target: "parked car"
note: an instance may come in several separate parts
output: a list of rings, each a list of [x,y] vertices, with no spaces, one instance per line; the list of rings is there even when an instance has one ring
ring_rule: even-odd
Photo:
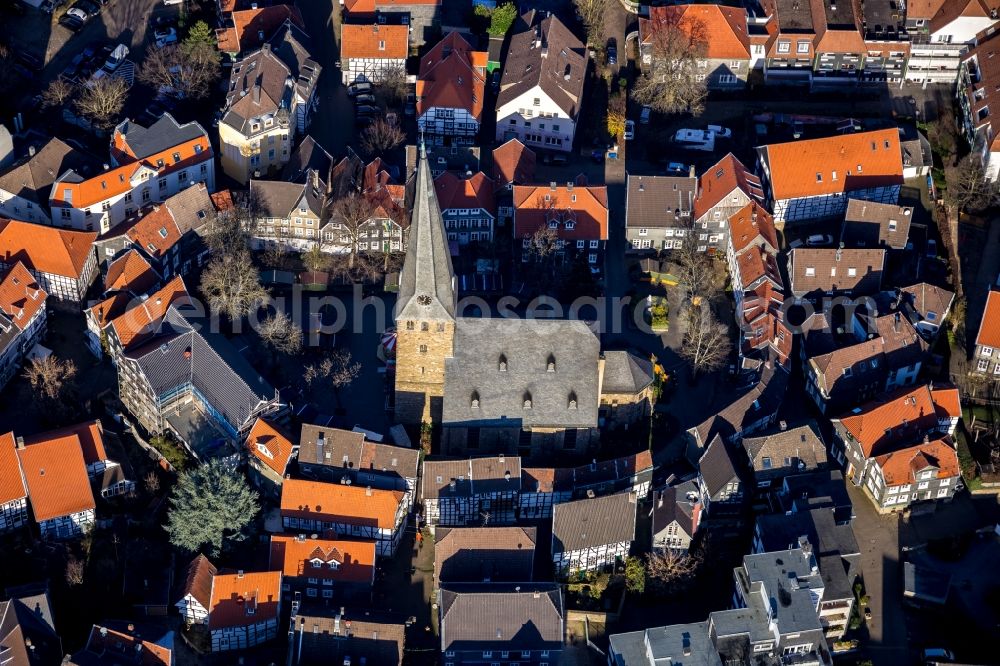
[[[689,171],[689,166],[683,163],[675,162],[668,162],[666,169],[668,175],[687,175]]]
[[[928,648],[923,651],[923,657],[924,661],[939,660],[954,661],[955,657],[952,651],[942,648]]]
[[[359,94],[354,97],[354,101],[356,105],[362,105],[362,104],[374,106],[376,105],[376,99],[374,95],[369,93],[362,93],[364,94]]]
[[[32,72],[40,72],[43,68],[43,62],[41,59],[34,55],[21,49],[15,49],[15,58],[17,63],[21,65],[26,69]]]
[[[373,88],[372,84],[369,82],[357,82],[348,86],[348,94],[350,97],[354,97],[360,94],[372,92]]]
[[[674,142],[680,147],[691,150],[698,150],[712,152],[715,148],[715,133],[708,131],[689,129],[679,129],[674,136]]]
[[[129,52],[128,46],[121,44],[117,44],[111,51],[101,68],[94,73],[93,78],[98,79],[112,75],[121,65],[125,60]]]
[[[643,106],[640,116],[640,124],[647,124],[650,122],[651,112],[651,107],[647,106]]]
[[[86,19],[82,18],[77,14],[72,14],[68,11],[59,18],[59,24],[73,32],[76,32],[85,25]]]
[[[708,125],[707,129],[715,134],[718,138],[732,138],[732,133],[731,129],[716,125]]]
[[[789,244],[789,249],[795,249],[803,246],[803,241],[800,239],[793,239]]]
[[[565,154],[557,153],[548,153],[543,156],[543,164],[550,165],[563,165],[568,164],[569,160]]]
[[[55,9],[59,7],[64,4],[66,0],[44,0],[39,7],[42,12],[50,15],[54,13]]]
[[[928,239],[926,247],[926,253],[927,257],[932,258],[937,258],[937,242],[933,239]]]
[[[606,47],[606,60],[608,65],[617,65],[617,43],[616,38],[612,37],[608,39]]]
[[[826,234],[815,234],[809,236],[806,240],[806,245],[811,247],[829,245],[833,244],[833,239],[832,235]]]
[[[627,141],[634,139],[635,135],[635,122],[630,119],[625,121],[624,135],[624,139]]]
[[[161,49],[168,45],[176,44],[178,40],[177,30],[173,27],[165,27],[163,28],[157,28],[154,32],[155,43],[157,48]]]
[[[406,98],[404,108],[404,112],[406,116],[414,116],[416,113],[416,98],[414,94],[410,93],[406,95]]]
[[[381,110],[377,107],[369,105],[358,105],[355,110],[357,116],[372,116],[381,115]]]

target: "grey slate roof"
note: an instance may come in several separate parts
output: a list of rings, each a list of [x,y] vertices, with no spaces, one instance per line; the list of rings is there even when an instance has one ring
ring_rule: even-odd
[[[943,323],[945,315],[950,309],[955,297],[954,293],[946,289],[929,284],[924,281],[901,289],[903,299],[924,319],[939,326]],[[927,319],[927,312],[932,312],[936,315],[934,319]]]
[[[810,423],[786,430],[781,430],[758,437],[743,439],[742,443],[752,467],[756,472],[764,472],[788,467],[786,473],[816,468],[827,463],[827,458],[825,446],[819,436],[814,424]],[[784,464],[787,459],[789,464]]]
[[[603,380],[601,388],[601,393],[638,393],[653,383],[653,365],[651,361],[626,351],[608,351],[603,353],[605,362]]]
[[[646,176],[629,174],[627,181],[626,224],[627,228],[660,228],[677,227],[688,228],[691,223],[691,217],[698,186],[698,178],[687,176]]]
[[[8,601],[0,601],[0,649],[4,666],[55,666],[61,663],[62,655],[61,641],[46,619],[36,616],[33,610],[16,598]],[[35,650],[29,654],[26,644],[29,639]]]
[[[457,302],[454,274],[444,225],[434,183],[424,149],[421,147],[421,154],[417,164],[408,245],[400,280],[396,309],[396,321],[412,320],[449,322],[454,319]]]
[[[418,478],[419,450],[380,443],[366,441],[363,434],[350,431],[307,424],[303,424],[301,430],[298,460],[302,463],[324,465],[358,471],[372,471],[396,474],[403,478]]]
[[[400,621],[382,617],[371,611],[348,612],[338,618],[334,609],[329,609],[325,615],[319,608],[312,608],[309,613],[295,615],[295,621],[301,633],[301,652],[296,654],[295,666],[326,666],[330,664],[343,664],[346,657],[350,657],[353,664],[359,664],[363,661],[373,666],[397,666],[402,663],[405,643],[405,625]],[[297,645],[300,637],[295,638]]]
[[[268,114],[276,114],[280,108],[286,112],[291,109],[292,89],[285,84],[291,75],[291,70],[266,43],[261,49],[246,56],[233,64],[222,122],[245,135],[250,135],[249,119]]]
[[[716,434],[725,438],[730,438],[736,433],[743,433],[745,429],[768,415],[774,415],[785,397],[789,376],[782,368],[776,368],[773,359],[760,366],[756,381],[752,380],[738,396],[718,406],[716,413],[697,426],[688,430],[701,446],[706,446]]]
[[[521,488],[521,475],[520,458],[516,456],[498,456],[494,457],[455,460],[425,460],[423,464],[422,479],[422,498],[427,499],[468,496],[494,492],[519,492]],[[453,481],[455,486],[451,487]]]
[[[722,662],[712,642],[707,621],[697,623],[672,625],[652,628],[641,631],[612,635],[610,639],[611,648],[618,658],[614,666],[652,666],[659,663],[668,666],[722,666]]]
[[[783,512],[796,511],[805,511],[816,508],[833,510],[836,522],[847,522],[852,518],[853,507],[845,486],[842,471],[827,469],[786,477],[783,482],[780,498]]]
[[[695,514],[695,506],[699,501],[699,497],[697,484],[693,479],[674,486],[667,487],[655,492],[653,496],[652,521],[652,536],[654,537],[675,521],[688,537],[692,537],[695,532],[694,520]]]
[[[535,527],[479,527],[459,528],[437,527],[435,531],[435,580],[438,584],[469,582],[530,582],[532,578],[537,532]]]
[[[282,178],[287,181],[305,183],[306,171],[311,170],[317,171],[325,181],[333,166],[333,158],[324,148],[313,139],[311,135],[306,135],[298,146],[292,153],[282,172]]]
[[[546,16],[544,12],[532,10],[515,21],[509,44],[497,101],[497,109],[538,86],[571,118],[577,118],[581,107],[587,64],[587,54],[583,43],[554,15]]]
[[[323,218],[325,211],[325,183],[321,183],[321,188],[318,192],[310,183],[296,183],[280,181],[250,179],[250,192],[259,199],[262,216],[286,219],[292,217],[296,210],[303,207],[310,213],[319,218]]]
[[[820,628],[820,622],[811,598],[810,590],[823,588],[823,583],[815,558],[805,550],[797,548],[788,550],[748,555],[744,556],[742,571],[753,590],[762,589],[767,605],[771,610],[772,620],[780,634],[796,633]],[[760,596],[753,594],[747,604],[760,603]]]
[[[486,426],[491,425],[592,428],[597,426],[599,394],[598,380],[599,340],[589,324],[576,320],[526,319],[483,319],[459,318],[456,323],[453,358],[446,359],[443,407],[443,424],[450,425]],[[555,362],[554,371],[548,371],[550,359]],[[506,364],[506,370],[500,371],[502,358]]]
[[[47,207],[52,184],[61,175],[69,171],[85,171],[91,166],[98,166],[92,157],[73,148],[57,138],[51,138],[32,156],[27,156],[0,174],[0,189],[19,196],[38,205]]]
[[[317,84],[322,68],[311,56],[309,50],[311,46],[309,36],[288,18],[277,31],[270,41],[271,48],[288,67],[297,93],[304,100],[309,100]]]
[[[441,647],[442,652],[457,651],[547,650],[553,653],[561,650],[564,634],[564,606],[559,586],[551,583],[539,584],[519,584],[519,592],[510,584],[448,585],[439,592]]]
[[[208,322],[184,313],[172,305],[166,313],[158,333],[148,342],[125,353],[126,357],[136,361],[157,395],[162,395],[168,391],[188,383],[192,384],[229,424],[238,430],[244,426],[260,403],[275,400],[278,393],[250,365],[223,336],[209,332]]]
[[[146,128],[131,120],[125,120],[116,127],[117,131],[123,134],[131,151],[141,159],[208,135],[198,122],[189,122],[181,125],[174,119],[170,113],[166,113],[150,126]]]
[[[181,191],[165,200],[163,204],[169,211],[179,231],[182,235],[192,230],[197,231],[214,219],[216,210],[205,184],[199,182]]]
[[[715,497],[726,485],[735,480],[740,480],[729,446],[717,434],[709,444],[698,463],[699,473],[703,480],[710,497]]]
[[[557,504],[553,508],[552,553],[570,552],[591,547],[632,541],[635,537],[636,513],[637,504],[635,494],[628,492]]]
[[[858,199],[849,199],[841,234],[841,240],[847,248],[855,247],[905,249],[908,240],[913,207],[871,202]]]

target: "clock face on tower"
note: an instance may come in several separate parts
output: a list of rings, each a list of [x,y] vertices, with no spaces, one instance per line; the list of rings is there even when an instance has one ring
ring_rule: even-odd
[[[417,302],[422,305],[426,306],[431,304],[432,298],[426,294],[422,294],[417,297]]]

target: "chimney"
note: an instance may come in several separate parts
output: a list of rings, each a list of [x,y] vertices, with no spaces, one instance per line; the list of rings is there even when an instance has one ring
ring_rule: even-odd
[[[259,105],[261,100],[261,87],[259,81],[254,84],[253,91],[253,101],[255,105]]]
[[[244,570],[240,569],[237,573],[238,578],[243,578],[244,576]]]
[[[16,437],[16,444],[18,449],[24,449],[25,447],[24,438],[20,436]]]
[[[371,497],[373,494],[371,486],[367,486],[365,492],[366,496]]]
[[[663,495],[664,495],[663,491],[659,491],[657,497],[657,506],[658,508],[662,508],[663,504]]]
[[[689,177],[692,178],[696,178],[696,168],[693,164],[689,166]]]
[[[787,430],[787,421],[783,420],[782,419],[779,423],[779,425],[780,431],[784,431]]]
[[[895,332],[899,333],[900,318],[901,318],[900,314],[897,310],[893,317],[893,327]]]
[[[317,459],[316,462],[321,464],[324,459],[323,455],[323,451],[325,443],[325,436],[323,432],[320,432],[317,437],[316,444],[316,455]]]
[[[37,150],[35,146],[31,145],[28,149],[28,155],[31,157],[35,156]]]

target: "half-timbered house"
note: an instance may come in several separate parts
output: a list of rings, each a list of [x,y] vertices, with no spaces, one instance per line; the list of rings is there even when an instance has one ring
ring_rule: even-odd
[[[38,524],[43,538],[66,539],[81,536],[90,530],[95,522],[96,504],[92,490],[81,442],[78,437],[65,436],[52,438],[42,437],[37,438],[28,446],[23,439],[18,441],[17,453],[24,480],[26,484],[34,519]]]
[[[212,585],[213,580],[217,573],[217,569],[205,555],[199,553],[189,565],[186,577],[181,590],[181,597],[174,605],[187,625],[199,624],[203,625],[208,623],[208,612],[211,605]]]
[[[552,559],[556,571],[563,575],[579,571],[599,570],[625,558],[635,537],[636,513],[636,495],[630,491],[602,497],[596,497],[559,504],[553,508]]]
[[[217,574],[212,578],[211,597],[208,619],[212,653],[251,648],[276,638],[278,633],[278,621],[280,610],[282,575],[280,571],[258,572],[246,572],[240,571],[234,574]]]
[[[501,456],[454,461],[424,461],[422,478],[422,498],[428,524],[452,526],[477,525],[500,525],[513,523],[517,518],[518,500],[521,488],[520,457],[499,455]]]
[[[27,519],[28,493],[23,479],[16,449],[16,443],[13,433],[0,435],[0,533],[20,527],[26,523]]]
[[[295,535],[273,534],[270,543],[270,570],[283,572],[282,591],[284,599],[290,599],[293,593],[300,593],[308,600],[341,600],[349,599],[363,601],[369,598],[375,574],[376,545],[374,541],[354,540],[348,541],[312,538],[302,534]]]
[[[286,479],[282,487],[280,510],[283,525],[288,531],[317,533],[330,538],[340,538],[345,537],[376,540],[377,544],[377,553],[380,557],[393,556],[405,528],[407,510],[403,500],[404,492],[341,484],[327,483],[296,479]]]

